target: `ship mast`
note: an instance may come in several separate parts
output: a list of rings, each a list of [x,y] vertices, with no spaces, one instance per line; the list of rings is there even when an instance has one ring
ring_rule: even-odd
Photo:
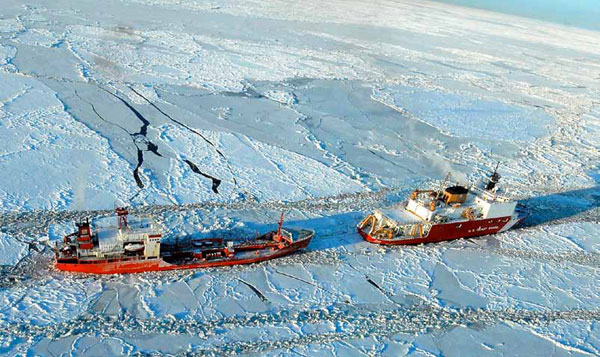
[[[278,225],[277,236],[280,237],[281,237],[282,226],[284,218],[284,212],[282,212],[280,218]]]
[[[488,182],[485,187],[486,190],[491,191],[495,188],[501,177],[499,173],[497,172],[500,162],[498,162],[492,174],[489,178]]]
[[[119,229],[123,229],[128,228],[128,221],[127,219],[128,211],[126,208],[122,207],[118,207],[114,209],[118,216],[118,223]]]

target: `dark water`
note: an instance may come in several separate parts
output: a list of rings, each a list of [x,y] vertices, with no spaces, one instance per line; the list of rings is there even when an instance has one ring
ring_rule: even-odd
[[[532,18],[564,25],[583,28],[591,30],[600,31],[600,0],[530,0],[526,1],[518,0],[504,0],[500,1],[494,0],[433,0],[440,2],[477,8],[491,11]]]

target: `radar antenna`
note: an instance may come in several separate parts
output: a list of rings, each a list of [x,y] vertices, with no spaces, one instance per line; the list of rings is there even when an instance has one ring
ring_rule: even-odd
[[[485,189],[489,191],[493,190],[496,186],[496,185],[499,181],[501,177],[501,175],[497,172],[500,162],[498,162],[493,172],[489,178],[488,182],[486,185]]]

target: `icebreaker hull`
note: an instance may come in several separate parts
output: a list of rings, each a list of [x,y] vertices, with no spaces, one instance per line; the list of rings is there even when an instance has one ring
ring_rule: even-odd
[[[448,241],[461,238],[468,238],[493,234],[504,231],[520,223],[525,217],[520,217],[516,219],[507,216],[498,218],[467,221],[433,225],[426,236],[407,237],[386,239],[375,238],[361,228],[357,228],[359,234],[367,241],[371,243],[386,245],[412,245]]]

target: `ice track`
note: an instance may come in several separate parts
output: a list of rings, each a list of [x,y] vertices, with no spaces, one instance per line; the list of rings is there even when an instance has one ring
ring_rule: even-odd
[[[325,212],[331,214],[343,212],[366,212],[375,207],[384,207],[402,201],[410,189],[385,187],[377,190],[341,194],[307,199],[296,201],[274,201],[260,202],[250,199],[232,202],[209,201],[198,203],[175,205],[150,205],[129,207],[130,213],[138,215],[149,215],[157,217],[182,212],[196,212],[200,214],[216,210],[237,211],[249,210],[264,211],[284,211],[295,210],[301,212]],[[524,226],[536,226],[542,224],[559,224],[571,222],[598,222],[600,215],[600,186],[577,191],[586,191],[591,197],[572,195],[571,191],[559,192],[548,192],[538,191],[537,195],[532,197],[521,200],[531,213]],[[48,227],[53,224],[77,221],[86,218],[104,216],[113,214],[112,210],[74,210],[63,211],[36,210],[23,212],[5,212],[0,215],[0,232],[9,233],[16,237],[25,237],[27,241],[33,241],[37,237],[46,235]],[[574,205],[558,200],[569,197],[586,200],[583,206],[578,202]],[[543,207],[536,206],[541,202]]]
[[[25,339],[33,339],[44,337],[59,340],[74,334],[95,335],[100,337],[121,334],[123,339],[134,333],[194,336],[208,340],[214,341],[211,347],[198,346],[193,352],[197,354],[208,355],[263,353],[273,350],[282,350],[315,343],[323,344],[352,338],[389,337],[398,334],[419,334],[450,330],[459,326],[476,326],[481,329],[487,326],[504,323],[533,327],[547,325],[559,320],[564,321],[596,321],[600,319],[600,310],[539,311],[517,310],[509,309],[498,311],[467,309],[452,310],[430,305],[405,306],[398,304],[390,309],[377,306],[346,304],[336,304],[322,308],[296,311],[292,310],[255,314],[251,316],[237,316],[205,322],[194,319],[139,319],[127,314],[117,317],[85,313],[74,319],[54,325],[50,328],[27,325],[19,325],[0,329],[4,333]],[[337,331],[305,334],[287,339],[263,340],[254,342],[216,343],[232,326],[242,326],[251,329],[292,325],[320,325],[329,323],[335,325]]]
[[[363,211],[381,203],[385,204],[385,200],[387,196],[395,195],[406,190],[390,188],[384,188],[376,191],[351,193],[288,202],[280,201],[257,202],[253,200],[249,200],[233,202],[219,202],[212,201],[200,203],[177,205],[153,205],[130,207],[130,213],[137,215],[151,215],[157,217],[179,212],[203,212],[219,210],[236,211],[248,210],[265,211],[282,211],[295,210],[307,212],[316,211],[342,212]],[[33,237],[46,235],[48,227],[52,224],[76,221],[88,217],[96,217],[114,214],[112,210],[57,211],[40,210],[27,212],[10,212],[0,215],[0,230],[16,236]]]

